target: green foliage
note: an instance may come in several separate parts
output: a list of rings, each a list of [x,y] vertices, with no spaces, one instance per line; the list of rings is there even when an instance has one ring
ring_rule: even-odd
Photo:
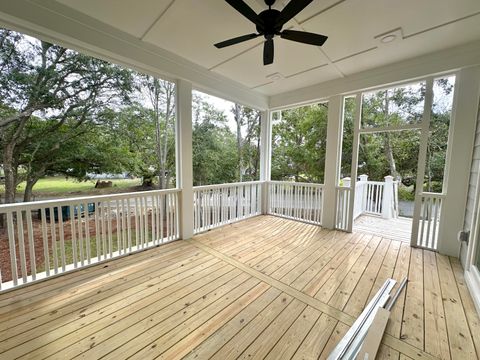
[[[414,201],[415,199],[415,194],[412,187],[399,186],[398,189],[398,194],[399,200],[410,201]]]
[[[236,151],[236,137],[227,126],[227,119],[224,113],[218,110],[199,95],[195,95],[193,99],[193,114],[194,118],[192,139],[193,153],[193,163],[194,185],[206,185],[233,182],[237,180],[237,175],[238,155]]]
[[[300,182],[322,183],[324,179],[326,148],[326,139],[328,116],[328,104],[324,103],[323,104],[301,107],[284,111],[282,113],[281,119],[274,121],[272,132],[273,143],[272,150],[272,179],[277,180],[293,180]]]

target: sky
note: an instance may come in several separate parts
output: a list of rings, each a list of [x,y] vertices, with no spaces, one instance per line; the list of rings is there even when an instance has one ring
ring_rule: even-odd
[[[197,93],[201,94],[203,98],[211,104],[217,109],[223,111],[226,116],[228,121],[228,125],[230,129],[233,133],[236,133],[236,125],[233,114],[231,110],[232,106],[234,106],[234,103],[208,94],[197,91]]]

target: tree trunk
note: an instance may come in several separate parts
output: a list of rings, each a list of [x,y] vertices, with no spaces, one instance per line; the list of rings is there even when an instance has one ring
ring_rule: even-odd
[[[390,133],[386,132],[384,135],[384,146],[388,164],[389,164],[390,175],[394,177],[395,180],[401,181],[401,177],[396,168],[396,163],[394,157],[392,148],[391,143]]]
[[[33,196],[33,188],[36,183],[37,183],[38,179],[35,179],[30,177],[28,178],[27,178],[25,190],[23,200],[24,202],[28,202],[32,201]]]
[[[4,151],[3,158],[3,164],[5,179],[5,188],[4,203],[6,204],[15,202],[16,189],[17,183],[17,173],[14,162],[13,146],[11,144],[7,144],[4,148],[3,153]]]
[[[396,180],[401,181],[400,175],[397,171],[391,143],[390,133],[386,131],[383,135],[384,143],[384,149],[388,164],[389,164],[390,175]],[[384,112],[385,120],[388,120],[389,114],[389,94],[387,89],[385,95]]]

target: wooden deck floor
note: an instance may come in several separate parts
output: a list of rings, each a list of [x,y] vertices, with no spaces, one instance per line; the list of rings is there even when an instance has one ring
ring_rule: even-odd
[[[354,222],[353,228],[354,232],[362,232],[408,243],[411,241],[412,222],[411,218],[402,217],[390,219],[384,219],[379,216],[365,214],[358,217]]]
[[[170,359],[323,359],[327,356],[387,277],[399,280],[408,275],[410,281],[406,291],[395,306],[381,350],[380,359],[477,359],[480,349],[480,322],[466,288],[458,261],[432,252],[411,248],[405,243],[362,233],[350,234],[325,230],[315,226],[269,216],[261,216],[199,235],[192,240],[178,241],[161,247],[0,295],[0,359],[80,359],[149,359],[153,358]]]

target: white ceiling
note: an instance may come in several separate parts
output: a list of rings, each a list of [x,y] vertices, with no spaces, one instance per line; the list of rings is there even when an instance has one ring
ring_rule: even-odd
[[[320,33],[330,37],[322,48],[300,44],[277,38],[275,42],[275,63],[268,66],[263,66],[262,55],[262,39],[257,39],[220,50],[215,48],[213,44],[229,38],[253,32],[255,27],[223,0],[82,0],[56,0],[64,5],[129,34],[148,44],[157,46],[187,59],[211,71],[222,75],[266,95],[273,95],[303,87],[343,77],[369,69],[452,47],[480,39],[480,0],[316,0],[286,26],[294,29]],[[387,45],[381,44],[375,37],[401,27],[402,37]],[[266,8],[262,0],[245,0],[255,11],[259,12]],[[284,78],[273,82],[266,77],[279,72]],[[275,7],[281,9],[288,1],[277,0]]]

